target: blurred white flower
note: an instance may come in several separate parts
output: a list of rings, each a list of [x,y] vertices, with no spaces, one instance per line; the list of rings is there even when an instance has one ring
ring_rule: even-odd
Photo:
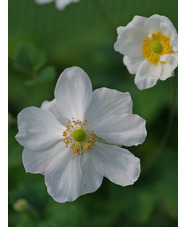
[[[73,201],[79,196],[88,193],[93,192],[99,188],[102,182],[104,176],[117,184],[124,186],[133,184],[138,179],[140,172],[140,160],[127,150],[119,147],[122,145],[128,146],[137,145],[143,143],[146,137],[145,120],[135,114],[132,114],[132,101],[129,93],[123,93],[112,89],[104,88],[99,88],[92,92],[92,84],[87,74],[80,67],[72,67],[64,70],[57,82],[55,90],[55,99],[50,102],[46,101],[42,104],[41,108],[33,107],[29,107],[22,110],[18,116],[18,127],[19,131],[16,137],[17,141],[24,147],[23,156],[23,163],[27,172],[45,174],[45,181],[47,188],[49,194],[58,202]]]
[[[158,79],[165,80],[173,75],[173,70],[177,67],[178,63],[178,37],[177,32],[170,20],[166,16],[154,15],[148,18],[139,16],[135,16],[131,22],[127,26],[123,27],[118,27],[117,30],[118,35],[117,40],[114,45],[114,49],[124,55],[123,61],[126,66],[131,74],[135,74],[135,83],[139,89],[146,89],[151,87],[156,84]]]
[[[39,4],[43,4],[48,3],[54,1],[56,2],[56,8],[60,10],[64,9],[67,5],[74,2],[75,4],[75,2],[79,2],[81,0],[34,0]]]

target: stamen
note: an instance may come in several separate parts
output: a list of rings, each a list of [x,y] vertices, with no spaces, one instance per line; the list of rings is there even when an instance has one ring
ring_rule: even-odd
[[[82,122],[78,120],[76,121],[72,119],[72,121],[69,120],[65,130],[63,133],[64,138],[63,140],[65,143],[67,148],[68,147],[74,152],[72,153],[77,153],[78,155],[82,154],[86,151],[88,150],[89,151],[91,150],[97,137],[93,132],[91,129],[91,127],[86,120],[83,122]]]
[[[147,61],[151,61],[152,64],[157,64],[158,62],[165,63],[162,61],[160,61],[160,57],[163,55],[173,53],[172,48],[169,44],[170,43],[170,39],[164,35],[163,35],[159,32],[156,33],[152,33],[152,34],[149,39],[148,35],[146,41],[145,39],[142,48],[143,55],[144,55]]]

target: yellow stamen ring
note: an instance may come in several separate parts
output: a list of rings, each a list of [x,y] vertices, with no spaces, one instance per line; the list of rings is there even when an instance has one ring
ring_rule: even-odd
[[[64,138],[63,140],[65,143],[67,148],[68,147],[74,152],[72,153],[77,153],[78,155],[82,154],[86,151],[88,150],[89,151],[91,150],[97,137],[93,132],[90,125],[88,125],[87,121],[82,122],[78,120],[76,121],[74,120],[70,121],[69,119],[68,125],[67,123],[66,129],[63,133]]]
[[[169,38],[164,35],[163,35],[159,32],[155,33],[152,33],[152,35],[150,39],[147,35],[147,39],[145,40],[144,41],[142,48],[142,50],[143,54],[147,61],[151,61],[152,64],[157,64],[158,62],[165,63],[162,61],[160,61],[160,57],[163,55],[173,53],[172,48],[169,44],[170,42],[170,38]]]

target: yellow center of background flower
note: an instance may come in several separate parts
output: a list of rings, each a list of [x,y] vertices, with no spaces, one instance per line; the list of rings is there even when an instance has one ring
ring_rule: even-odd
[[[76,121],[74,120],[70,121],[69,119],[68,125],[67,123],[66,129],[63,133],[64,138],[63,140],[65,143],[67,148],[68,147],[74,152],[72,153],[77,153],[78,155],[82,154],[86,151],[88,150],[89,151],[91,150],[97,137],[93,132],[90,125],[88,125],[87,121],[82,122],[78,120]]]
[[[157,64],[158,62],[165,63],[162,61],[160,61],[160,57],[163,55],[172,53],[173,52],[171,46],[169,45],[170,41],[170,39],[164,35],[163,35],[159,32],[155,33],[153,33],[151,38],[148,37],[148,35],[146,41],[145,39],[142,48],[142,50],[143,54],[147,61],[151,61],[152,64]]]

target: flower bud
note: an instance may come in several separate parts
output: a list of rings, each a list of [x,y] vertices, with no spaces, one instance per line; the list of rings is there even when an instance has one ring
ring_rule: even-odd
[[[20,199],[16,201],[13,206],[16,211],[18,212],[22,212],[28,210],[29,206],[28,202],[26,202],[28,201],[24,199]]]

